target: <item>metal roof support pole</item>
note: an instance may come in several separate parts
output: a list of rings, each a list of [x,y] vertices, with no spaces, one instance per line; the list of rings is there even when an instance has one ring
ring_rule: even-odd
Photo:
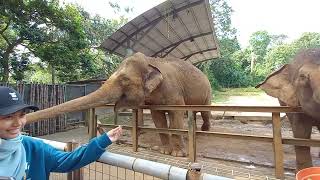
[[[130,40],[128,40],[127,43],[126,54],[125,58],[126,58],[132,55],[133,54],[133,50],[130,45]]]

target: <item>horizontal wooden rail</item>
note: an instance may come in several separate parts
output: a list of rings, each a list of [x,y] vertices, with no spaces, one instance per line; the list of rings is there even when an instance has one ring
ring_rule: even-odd
[[[280,113],[302,113],[301,107],[275,106],[234,106],[190,105],[150,105],[152,106],[127,107],[134,110],[131,112],[133,121],[132,126],[123,126],[123,128],[132,130],[133,144],[133,150],[137,152],[138,136],[138,132],[145,132],[162,133],[183,135],[188,136],[189,148],[189,157],[190,161],[196,161],[196,138],[200,136],[206,136],[237,139],[244,140],[251,140],[272,143],[274,151],[275,165],[275,176],[280,179],[284,179],[283,150],[283,144],[303,146],[315,146],[320,147],[320,140],[316,140],[292,138],[282,138],[281,131],[281,124]],[[220,111],[243,112],[257,112],[270,113],[272,116],[273,132],[273,136],[263,136],[229,133],[211,132],[203,131],[196,131],[195,120],[192,111]],[[172,129],[143,127],[138,125],[138,120],[143,120],[143,109],[160,110],[188,111],[188,130],[178,129]],[[113,128],[118,125],[106,124],[100,124],[97,126]],[[114,104],[109,104],[104,106],[99,106],[99,108],[113,108]]]
[[[173,129],[157,128],[140,127],[138,128],[140,132],[152,132],[163,133],[167,133],[182,135],[187,135],[188,131],[188,130],[177,129]],[[114,128],[118,126],[119,125],[107,124],[99,124],[100,127],[107,128]],[[123,129],[130,130],[132,129],[132,126],[122,126]]]
[[[250,135],[231,133],[210,132],[204,131],[196,131],[196,134],[200,136],[210,136],[224,138],[229,138],[246,140],[250,140],[266,142],[273,142],[273,137],[269,136],[262,136]],[[282,140],[282,144],[293,145],[305,146],[320,147],[320,140],[309,139],[289,138],[284,138],[283,136]],[[187,135],[188,131],[189,130],[173,129],[156,128],[138,127],[139,131],[144,132],[150,132],[178,134],[181,135]],[[113,128],[118,126],[119,125],[107,124],[99,124],[100,127],[107,128]],[[123,129],[130,130],[132,129],[132,126],[130,126],[122,125]]]
[[[179,110],[188,111],[186,110],[195,111],[221,111],[242,112],[274,112],[287,113],[285,112],[292,113],[301,113],[302,111],[301,107],[278,106],[235,106],[207,105],[152,105],[148,106],[130,107],[124,107],[127,108],[135,109],[137,108],[141,109],[162,110]],[[98,108],[112,108],[115,106],[112,104],[108,104],[103,106],[99,106]]]
[[[222,138],[229,138],[236,139],[247,140],[251,140],[267,142],[273,142],[273,138],[268,136],[264,136],[248,135],[240,134],[228,133],[212,132],[200,131],[196,131],[197,135],[202,136],[210,136]]]
[[[320,147],[320,140],[308,139],[291,138],[282,138],[282,143],[285,144],[292,145],[305,146]]]

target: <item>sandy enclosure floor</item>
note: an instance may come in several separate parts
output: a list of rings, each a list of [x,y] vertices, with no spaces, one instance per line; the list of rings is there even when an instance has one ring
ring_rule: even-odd
[[[248,172],[253,179],[265,179],[265,175],[270,178],[274,177],[273,161],[273,148],[271,143],[253,141],[237,140],[226,138],[200,137],[197,140],[197,153],[198,161],[204,165],[204,171],[211,174],[219,174],[229,177],[233,174],[237,174],[241,177],[249,177]],[[187,158],[175,158],[171,156],[164,155],[154,151],[152,147],[158,145],[160,142],[158,135],[153,133],[144,133],[139,136],[139,151],[135,153],[132,150],[131,132],[126,130],[119,143],[113,144],[109,149],[109,151],[126,155],[135,156],[140,158],[147,159],[170,164],[181,167],[187,168],[189,163]],[[218,132],[271,136],[272,130],[271,124],[259,123],[255,122],[253,123],[244,124],[236,120],[220,119],[222,120],[211,120],[214,124],[213,131]],[[64,142],[68,142],[73,141],[81,143],[88,143],[87,128],[82,127],[69,131],[41,137],[41,138]],[[284,162],[288,179],[292,179],[295,166],[295,156],[293,146],[285,145],[284,147],[285,157]],[[292,132],[285,121],[283,123],[282,133],[283,137],[291,137]],[[320,165],[320,159],[318,158],[319,148],[313,147],[312,154],[315,165]],[[153,127],[151,120],[145,120],[145,127]],[[320,139],[318,132],[314,129],[313,138]],[[198,120],[199,129],[203,121]],[[187,137],[184,138],[187,148]]]
[[[253,141],[237,140],[228,138],[206,137],[201,136],[197,138],[197,161],[204,165],[203,171],[212,174],[216,174],[228,177],[237,177],[247,179],[274,179],[274,165],[273,148],[271,143]],[[253,135],[272,136],[272,127],[270,119],[271,114],[259,113],[235,113],[215,112],[215,118],[211,120],[212,127],[211,131],[217,132]],[[131,131],[126,131],[119,142],[110,146],[109,151],[121,154],[133,156],[174,165],[180,167],[187,168],[189,163],[187,158],[177,158],[161,154],[156,151],[152,150],[154,146],[158,145],[160,141],[158,134],[152,133],[148,133],[140,134],[139,139],[139,148],[138,152],[132,152]],[[87,143],[88,139],[87,128],[81,127],[76,129],[41,137],[41,138],[64,142],[68,142],[73,141],[81,143]],[[277,100],[268,96],[257,96],[253,101],[252,97],[248,98],[238,96],[232,97],[228,101],[223,104],[228,105],[251,105],[278,106]],[[294,179],[295,159],[294,147],[289,145],[284,145],[284,162],[286,173],[286,179]],[[282,137],[292,137],[292,133],[290,125],[287,119],[283,117],[282,124]],[[317,147],[311,147],[314,165],[320,165],[320,159],[318,155],[320,149]],[[258,116],[256,121],[251,117],[249,121],[237,120],[237,118],[227,119],[232,116]],[[118,124],[131,124],[131,117],[119,117]],[[149,118],[145,118],[144,127],[154,127],[153,121]],[[313,128],[312,138],[316,139],[320,139],[319,132]],[[200,129],[202,122],[201,118],[197,120],[197,127]],[[185,120],[185,129],[187,129],[187,120]],[[226,115],[226,118],[221,118],[221,114]],[[187,137],[184,138],[187,148]]]

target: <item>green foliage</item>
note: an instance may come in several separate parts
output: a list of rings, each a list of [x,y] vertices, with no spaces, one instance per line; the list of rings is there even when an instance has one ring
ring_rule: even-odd
[[[301,37],[295,41],[293,43],[293,47],[294,45],[296,49],[314,48],[319,48],[320,46],[320,33],[312,33],[308,32],[310,33],[303,33]]]
[[[67,4],[61,7],[58,0],[17,0],[13,1],[1,1],[0,6],[3,11],[0,11],[0,15],[1,19],[0,24],[0,61],[0,70],[2,77],[2,81],[8,81],[9,77],[15,80],[33,81],[38,80],[44,82],[39,78],[34,78],[27,71],[43,71],[32,65],[32,61],[36,58],[49,69],[43,74],[50,72],[53,80],[62,82],[106,76],[112,71],[119,61],[117,57],[110,55],[107,61],[103,51],[98,48],[102,41],[127,21],[123,15],[120,20],[104,19],[98,16],[91,17],[88,13],[81,8],[76,6]],[[20,52],[21,47],[27,48],[25,52]],[[115,60],[113,60],[110,68],[110,58]],[[128,7],[126,12],[131,11]],[[107,70],[102,68],[108,67]]]
[[[215,78],[219,83],[220,86],[225,87],[239,87],[246,86],[250,85],[250,80],[246,75],[244,71],[242,71],[241,67],[231,59],[227,58],[221,58],[217,60],[213,60],[210,64],[210,68],[211,72]]]
[[[51,82],[52,76],[50,72],[49,73],[49,68],[43,63],[38,62],[40,63],[35,63],[31,65],[30,66],[30,70],[25,73],[25,81],[29,83],[39,83],[50,84]],[[60,81],[58,80],[57,80],[58,82]]]
[[[256,68],[258,69],[258,74],[259,74],[265,77],[273,71],[279,68],[283,65],[290,62],[295,54],[300,50],[302,49],[311,48],[319,48],[320,46],[320,34],[318,33],[303,33],[301,37],[294,41],[290,44],[282,44],[277,46],[270,50],[266,56],[265,57],[265,62],[260,68]]]
[[[231,22],[231,14],[233,11],[231,7],[228,4],[226,0],[211,0],[210,4],[213,11],[215,28],[217,36],[219,43],[221,57],[214,60],[209,61],[198,66],[201,70],[205,69],[205,73],[206,73],[208,77],[213,89],[218,89],[222,87],[237,87],[241,84],[238,83],[242,80],[242,73],[239,69],[239,65],[233,61],[231,59],[232,54],[240,50],[240,46],[236,37],[236,29],[232,27]]]
[[[227,40],[228,38],[232,39],[236,37],[236,29],[232,27],[231,20],[231,15],[233,11],[231,7],[228,4],[226,0],[210,0],[210,5],[213,12],[215,28],[217,36],[220,39],[226,38]]]
[[[267,31],[258,31],[254,33],[250,36],[249,42],[252,49],[252,52],[256,55],[257,55],[259,60],[263,59],[263,58],[266,54],[267,53],[267,49],[271,42],[271,37]]]

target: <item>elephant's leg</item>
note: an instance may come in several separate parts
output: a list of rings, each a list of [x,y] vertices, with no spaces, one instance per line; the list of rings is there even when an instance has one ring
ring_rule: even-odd
[[[159,128],[168,128],[167,119],[166,121],[165,111],[161,111],[151,110],[152,118],[156,127]],[[160,138],[162,145],[160,148],[160,152],[163,154],[171,154],[172,150],[171,145],[170,147],[169,135],[167,134],[159,133]]]
[[[211,112],[209,111],[202,111],[201,114],[203,120],[203,124],[201,128],[202,131],[209,131],[210,129],[211,124],[210,123]]]
[[[293,114],[289,115],[288,116],[291,123],[293,134],[295,138],[311,139],[312,126],[312,122],[309,118],[304,115],[291,115]],[[296,158],[296,165],[297,171],[303,169],[303,168],[312,167],[312,160],[309,146],[295,146]]]
[[[180,157],[185,156],[186,156],[185,150],[185,146],[181,135],[172,134],[171,139],[171,144],[173,149],[171,155]],[[183,129],[184,112],[182,111],[170,111],[169,114],[170,124],[169,128],[172,129]]]

